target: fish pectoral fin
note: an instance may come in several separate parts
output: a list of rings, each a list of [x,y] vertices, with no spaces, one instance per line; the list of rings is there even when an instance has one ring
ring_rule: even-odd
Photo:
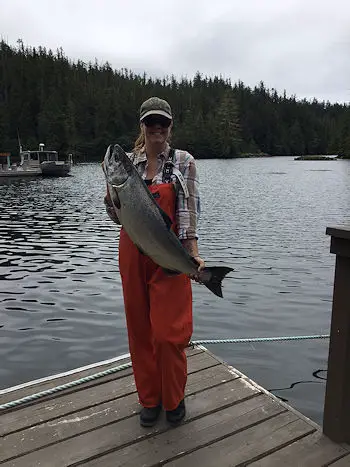
[[[112,202],[117,209],[120,209],[121,207],[121,205],[118,195],[115,193],[112,198]]]
[[[173,276],[181,274],[181,272],[176,271],[164,268],[162,268],[166,275],[171,276]]]
[[[168,230],[170,230],[172,226],[172,222],[170,218],[166,212],[158,206],[164,220],[167,226]]]
[[[116,190],[112,185],[108,184],[107,187],[109,194],[109,196],[111,200],[113,205],[118,209],[120,209],[121,205],[120,202],[119,197]]]

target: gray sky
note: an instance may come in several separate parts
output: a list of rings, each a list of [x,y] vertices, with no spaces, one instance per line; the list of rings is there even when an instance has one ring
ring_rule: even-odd
[[[13,46],[20,37],[25,45],[36,46],[41,45],[54,50],[61,47],[69,58],[103,62],[108,60],[114,69],[123,67],[161,77],[172,74],[192,78],[197,70],[206,75],[221,75],[236,83],[240,78],[246,85],[253,86],[263,80],[268,88],[274,88],[281,93],[285,88],[288,95],[294,94],[299,98],[315,98],[350,103],[350,0],[58,0],[0,0],[0,35]]]

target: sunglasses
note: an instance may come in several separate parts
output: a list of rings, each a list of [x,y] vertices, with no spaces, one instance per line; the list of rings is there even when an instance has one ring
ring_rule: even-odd
[[[156,115],[151,115],[142,120],[142,124],[143,123],[148,127],[158,125],[164,128],[168,128],[170,126],[171,122],[171,120],[165,117],[160,116]]]

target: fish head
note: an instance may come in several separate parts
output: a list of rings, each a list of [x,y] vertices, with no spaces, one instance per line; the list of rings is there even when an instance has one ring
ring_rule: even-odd
[[[117,144],[111,144],[107,149],[104,159],[104,171],[107,182],[115,188],[122,187],[131,175],[133,170],[133,165],[129,158],[123,149]]]

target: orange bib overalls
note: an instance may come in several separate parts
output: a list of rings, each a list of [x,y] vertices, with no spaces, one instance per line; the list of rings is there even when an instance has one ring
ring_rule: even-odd
[[[184,350],[188,344],[191,336],[193,327],[192,318],[192,292],[190,279],[184,274],[173,276],[166,275],[163,270],[148,257],[142,254],[132,242],[125,231],[121,228],[119,246],[119,265],[122,282],[130,351],[135,380],[140,402],[144,407],[153,407],[162,403],[165,410],[174,410],[183,398],[187,377],[187,362]],[[164,183],[149,187],[159,205],[169,216],[175,226],[175,211],[176,195],[173,183]]]

